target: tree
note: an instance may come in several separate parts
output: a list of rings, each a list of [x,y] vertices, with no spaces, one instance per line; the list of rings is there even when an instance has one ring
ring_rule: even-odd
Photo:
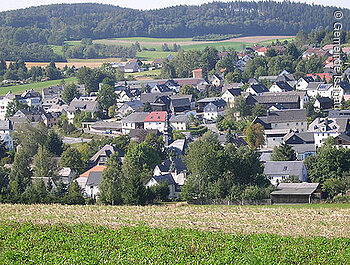
[[[166,181],[163,182],[157,185],[150,187],[150,189],[154,196],[154,199],[159,202],[166,201],[168,200],[169,192],[170,194],[169,187]]]
[[[67,194],[64,200],[67,204],[71,205],[78,204],[82,205],[85,204],[85,200],[81,189],[76,181],[73,181],[70,186]]]
[[[57,156],[59,156],[62,154],[63,150],[63,142],[61,138],[55,131],[51,129],[48,134],[46,141],[45,146],[49,152]]]
[[[250,113],[250,108],[246,103],[246,101],[244,97],[242,96],[238,96],[236,100],[233,109],[236,112],[238,112],[240,117],[242,118],[246,118]]]
[[[68,148],[63,152],[61,157],[60,162],[61,167],[68,167],[75,171],[79,173],[81,173],[83,172],[85,168],[84,163],[82,159],[81,153],[76,149],[74,148]]]
[[[163,63],[162,65],[160,77],[163,78],[167,79],[171,79],[176,77],[176,74],[174,66],[166,59]]]
[[[19,110],[21,110],[29,108],[30,107],[26,104],[21,102],[17,99],[13,99],[12,101],[8,103],[6,111],[5,118],[7,118],[11,117]]]
[[[74,84],[69,84],[71,85],[66,85],[62,94],[62,99],[63,99],[65,103],[69,105],[72,100],[76,97],[80,97],[81,94],[80,93],[77,89],[77,86]]]
[[[13,198],[19,200],[22,194],[31,183],[31,180],[32,172],[30,168],[30,164],[31,160],[29,155],[21,148],[16,152],[14,159],[14,163],[13,163],[9,177],[10,181],[10,191]]]
[[[271,160],[276,161],[295,161],[296,159],[296,154],[293,148],[289,145],[285,143],[280,144],[282,145],[276,146],[275,146],[271,155]]]
[[[122,196],[124,203],[131,205],[143,205],[145,204],[147,200],[147,196],[146,189],[142,180],[143,176],[139,173],[133,172],[123,177],[123,183]]]
[[[261,116],[266,116],[267,114],[267,110],[265,105],[260,104],[256,104],[252,109],[252,116],[253,118]]]
[[[325,192],[332,198],[341,193],[345,192],[349,186],[346,186],[345,180],[344,182],[343,180],[336,178],[332,178],[325,180],[322,185],[322,190]]]
[[[247,126],[244,130],[244,134],[246,137],[245,139],[249,146],[254,149],[258,148],[264,145],[265,141],[264,134],[264,128],[261,124],[257,123],[259,124],[251,124]]]
[[[122,175],[121,166],[119,160],[119,156],[117,153],[113,153],[107,161],[106,165],[106,169],[102,172],[102,179],[99,188],[99,199],[102,203],[107,204],[113,205],[122,204],[122,200],[121,193],[122,189],[121,185],[122,181]]]
[[[33,166],[34,177],[40,178],[44,178],[55,179],[57,176],[57,169],[58,171],[56,160],[55,161],[51,154],[44,146],[40,145],[39,145],[37,153],[34,157],[34,168]]]
[[[8,169],[7,171],[4,167],[0,167],[0,202],[4,202],[4,201],[8,194],[9,184],[9,178]]]
[[[102,85],[98,92],[98,101],[102,109],[107,113],[109,108],[109,107],[113,106],[116,102],[116,95],[114,91],[114,86],[111,85],[111,80],[107,78],[105,78],[102,83]]]

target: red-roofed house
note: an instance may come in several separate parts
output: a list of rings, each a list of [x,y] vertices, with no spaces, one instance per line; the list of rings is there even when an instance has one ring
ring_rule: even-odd
[[[85,195],[86,195],[92,198],[97,198],[99,190],[99,185],[102,179],[102,173],[106,167],[107,166],[95,166],[82,174],[75,180],[83,191]]]
[[[164,133],[164,130],[166,126],[167,118],[167,112],[165,111],[155,111],[157,112],[152,112],[148,114],[145,118],[144,123],[144,128],[147,129],[155,129],[159,131],[160,132]]]
[[[330,74],[331,73],[315,73],[311,74],[307,74],[306,76],[310,77],[310,76],[314,78],[316,81],[317,76],[318,77],[323,81],[324,80],[328,83],[329,83],[332,77]]]
[[[265,56],[269,48],[267,47],[263,47],[256,50],[258,56]]]
[[[203,78],[203,69],[199,68],[201,69],[196,69],[192,71],[193,77],[194,78]]]

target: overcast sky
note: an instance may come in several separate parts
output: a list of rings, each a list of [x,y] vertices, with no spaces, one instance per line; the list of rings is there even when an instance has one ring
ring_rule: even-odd
[[[209,2],[213,2],[206,0],[91,0],[93,1],[87,0],[0,0],[0,11],[23,8],[31,6],[35,6],[48,4],[59,3],[78,3],[87,2],[102,3],[116,5],[138,9],[152,9],[165,7],[177,5],[181,4],[196,5]],[[313,3],[317,4],[333,6],[337,6],[346,8],[350,8],[350,0],[293,0],[291,1],[300,2]],[[223,2],[228,2],[232,0],[220,0]]]

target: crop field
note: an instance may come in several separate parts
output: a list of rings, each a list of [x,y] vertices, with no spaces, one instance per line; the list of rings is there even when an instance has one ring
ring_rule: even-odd
[[[276,206],[196,206],[179,203],[156,206],[77,206],[51,205],[0,205],[0,264],[230,264],[350,264],[350,204],[328,205]]]
[[[5,87],[0,87],[0,95],[4,95],[11,91],[16,94],[24,92],[25,90],[29,90],[32,89],[36,91],[41,92],[43,88],[51,86],[59,85],[62,81],[61,79],[59,80],[52,80],[48,81],[31,83],[22,85],[18,85]],[[77,81],[76,77],[72,77],[70,78],[64,79],[66,84],[73,83]]]

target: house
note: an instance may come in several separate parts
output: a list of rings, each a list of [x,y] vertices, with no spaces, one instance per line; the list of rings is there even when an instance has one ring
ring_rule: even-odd
[[[42,93],[42,98],[43,100],[52,99],[56,98],[57,99],[61,98],[63,92],[65,88],[63,85],[57,85],[59,86],[54,86],[43,88]]]
[[[265,129],[290,129],[294,131],[303,132],[307,132],[307,118],[306,111],[302,109],[293,109],[289,110],[271,111],[267,113],[267,116],[260,116],[256,118],[253,122],[255,123],[259,123],[263,125]]]
[[[112,154],[117,153],[120,158],[120,162],[122,162],[121,156],[122,157],[124,157],[124,155],[122,151],[121,151],[116,147],[112,145],[107,144],[104,146],[88,160],[89,167],[90,165],[91,167],[98,166],[104,166]]]
[[[152,62],[152,66],[154,66],[156,68],[162,68],[163,64],[166,59],[164,58],[160,58],[156,59]]]
[[[171,96],[170,97],[170,110],[173,114],[180,113],[187,111],[190,111],[192,106],[192,95],[173,95]]]
[[[77,173],[72,169],[68,167],[64,167],[59,170],[58,175],[60,179],[64,184],[69,185],[75,178]]]
[[[268,47],[262,47],[254,51],[256,52],[258,56],[265,56],[267,52],[269,49]]]
[[[116,101],[118,103],[123,103],[131,101],[137,99],[139,99],[141,94],[140,90],[135,88],[126,88],[126,89],[116,92],[117,96],[118,94]]]
[[[313,74],[308,74],[305,76],[312,77],[316,80],[318,79],[326,82],[329,83],[332,77],[333,76],[329,73],[311,73]]]
[[[82,174],[76,179],[75,180],[84,192],[85,195],[91,198],[96,199],[98,195],[99,189],[99,185],[102,179],[102,174],[106,167],[104,166],[95,166]]]
[[[249,105],[254,105],[258,104],[263,105],[268,109],[272,107],[278,105],[277,109],[301,109],[304,105],[304,96],[302,100],[300,95],[296,93],[289,93],[285,92],[283,93],[265,93],[262,95],[256,96],[258,95],[249,95],[246,99],[246,103]]]
[[[270,194],[272,204],[283,203],[283,204],[288,203],[311,203],[315,201],[319,202],[322,197],[321,187],[319,183],[280,183],[277,187],[275,191]]]
[[[307,88],[309,84],[309,83],[314,82],[315,82],[314,78],[311,76],[307,77],[303,76],[305,77],[302,77],[297,81],[295,86],[296,90],[307,90]]]
[[[151,87],[151,93],[157,93],[172,92],[172,88],[171,90],[166,84],[159,84],[155,85],[152,89]]]
[[[199,113],[204,112],[204,107],[208,104],[216,101],[220,101],[222,100],[221,97],[210,97],[206,98],[199,100],[196,102],[197,106],[197,112]]]
[[[144,127],[146,130],[149,129],[157,130],[163,134],[167,125],[167,119],[168,119],[167,115],[168,115],[166,111],[158,111],[156,112],[152,112],[147,115],[144,120]]]
[[[283,72],[279,74],[276,78],[275,82],[284,82],[288,83],[291,87],[294,87],[296,85],[297,81],[294,76],[294,75],[287,72],[288,71],[283,71]]]
[[[171,92],[166,92],[162,93],[142,93],[140,99],[141,103],[145,104],[149,102],[153,111],[165,111],[169,110],[170,106],[170,101],[171,101],[169,96],[173,93]]]
[[[222,86],[224,82],[224,79],[218,74],[213,74],[210,78],[209,80],[211,84],[217,87]]]
[[[175,130],[186,130],[189,125],[189,117],[185,114],[180,114],[176,115],[171,115],[170,120],[169,118],[170,126]]]
[[[4,134],[9,133],[11,133],[13,130],[13,125],[11,121],[9,120],[0,120],[0,133]]]
[[[331,98],[327,97],[317,97],[314,103],[314,107],[315,109],[320,111],[321,110],[325,110],[333,108],[333,100]]]
[[[31,90],[27,90],[21,94],[21,96],[19,99],[19,101],[28,105],[28,106],[35,107],[41,107],[41,97],[40,93],[35,91],[32,88]]]
[[[9,118],[15,127],[19,124],[26,122],[33,122],[35,123],[42,122],[44,123],[46,127],[50,128],[56,124],[57,124],[60,114],[58,113],[48,113],[41,107],[37,107],[35,108],[31,108],[19,110],[11,117]]]
[[[262,95],[264,93],[269,92],[269,91],[264,85],[259,83],[258,84],[252,83],[254,84],[250,84],[246,90],[246,92],[252,95]]]
[[[149,130],[143,129],[131,129],[128,135],[131,141],[143,142],[146,139],[147,135],[154,133],[157,137],[161,136],[160,132],[158,130],[148,129]]]
[[[186,150],[188,146],[187,143],[186,139],[179,139],[174,141],[168,146],[167,150],[170,151],[174,151],[177,156],[185,155]]]
[[[122,132],[122,123],[121,121],[111,120],[102,120],[104,121],[88,122],[88,128],[90,131],[91,132],[103,134],[121,134]]]
[[[8,133],[0,133],[0,141],[3,142],[8,150],[12,150],[14,147],[13,140],[10,134]]]
[[[287,82],[281,81],[276,81],[278,82],[274,82],[272,86],[270,87],[269,91],[274,93],[278,93],[292,91],[294,90],[293,87],[290,86]]]
[[[52,112],[50,111],[57,106],[58,107],[60,107],[66,104],[64,102],[62,99],[58,98],[45,98],[47,99],[43,99],[42,104],[43,109],[46,111]],[[67,107],[69,106],[67,105],[66,105]]]
[[[122,133],[125,134],[129,134],[132,129],[144,129],[144,124],[146,116],[150,113],[146,112],[135,112],[133,113],[132,113],[121,120],[122,124]]]
[[[19,97],[10,92],[9,92],[4,96],[0,96],[0,120],[5,120],[6,113],[7,111],[7,107],[9,103],[13,100],[18,98]]]
[[[100,105],[99,104],[97,100],[90,99],[86,98],[74,98],[69,105],[67,109],[67,116],[70,122],[72,123],[76,112],[78,111],[85,112],[90,112],[92,116],[96,113],[100,111],[101,111]]]
[[[349,127],[349,123],[350,119],[346,118],[331,118],[327,117],[325,118],[317,118],[309,125],[308,132],[310,132],[314,133],[314,135],[315,143],[316,147],[320,147],[329,136],[336,137],[342,133],[346,133],[346,134],[350,133]]]
[[[126,63],[124,67],[124,71],[125,73],[129,73],[140,72],[141,70],[139,64],[135,61],[130,61]]]
[[[180,91],[181,85],[176,81],[172,79],[168,79],[170,80],[167,80],[164,84],[173,91],[177,93],[181,92]]]
[[[316,155],[316,148],[315,144],[314,135],[312,132],[291,132],[284,136],[283,141],[285,143],[289,145],[291,145],[295,152],[298,160],[302,161],[306,159],[307,157]]]
[[[144,104],[139,100],[134,100],[126,102],[118,109],[118,113],[122,116],[126,116],[131,113],[134,112],[138,111],[142,111]]]
[[[277,185],[282,182],[287,181],[289,178],[294,177],[298,177],[299,181],[303,182],[307,182],[308,180],[308,175],[306,167],[303,161],[266,161],[264,169],[264,173],[269,180],[270,180],[271,184],[276,186]]]
[[[181,188],[184,184],[186,179],[187,171],[186,165],[183,162],[179,157],[173,157],[175,158],[168,159],[164,161],[159,165],[155,167],[153,175],[156,176],[160,176],[164,175],[171,174],[172,177],[175,183],[175,190],[173,196],[173,198],[180,198]]]
[[[241,89],[239,88],[232,88],[230,89],[226,89],[224,93],[223,93],[221,97],[231,109],[232,107],[233,109],[235,101],[241,94]]]
[[[165,182],[168,185],[169,191],[168,199],[173,199],[178,197],[176,186],[176,184],[173,178],[171,173],[168,173],[168,174],[156,176],[151,177],[145,185],[148,188],[158,185],[159,185]]]
[[[225,114],[226,103],[222,98],[218,98],[218,99],[209,103],[205,105],[204,110],[204,114],[203,118],[206,120],[216,120],[218,116],[224,116]]]
[[[341,134],[335,137],[335,146],[338,148],[342,147],[345,148],[350,148],[350,136],[348,134],[344,133]]]
[[[199,68],[201,69],[196,69],[192,71],[192,74],[193,78],[203,78],[203,69]]]

